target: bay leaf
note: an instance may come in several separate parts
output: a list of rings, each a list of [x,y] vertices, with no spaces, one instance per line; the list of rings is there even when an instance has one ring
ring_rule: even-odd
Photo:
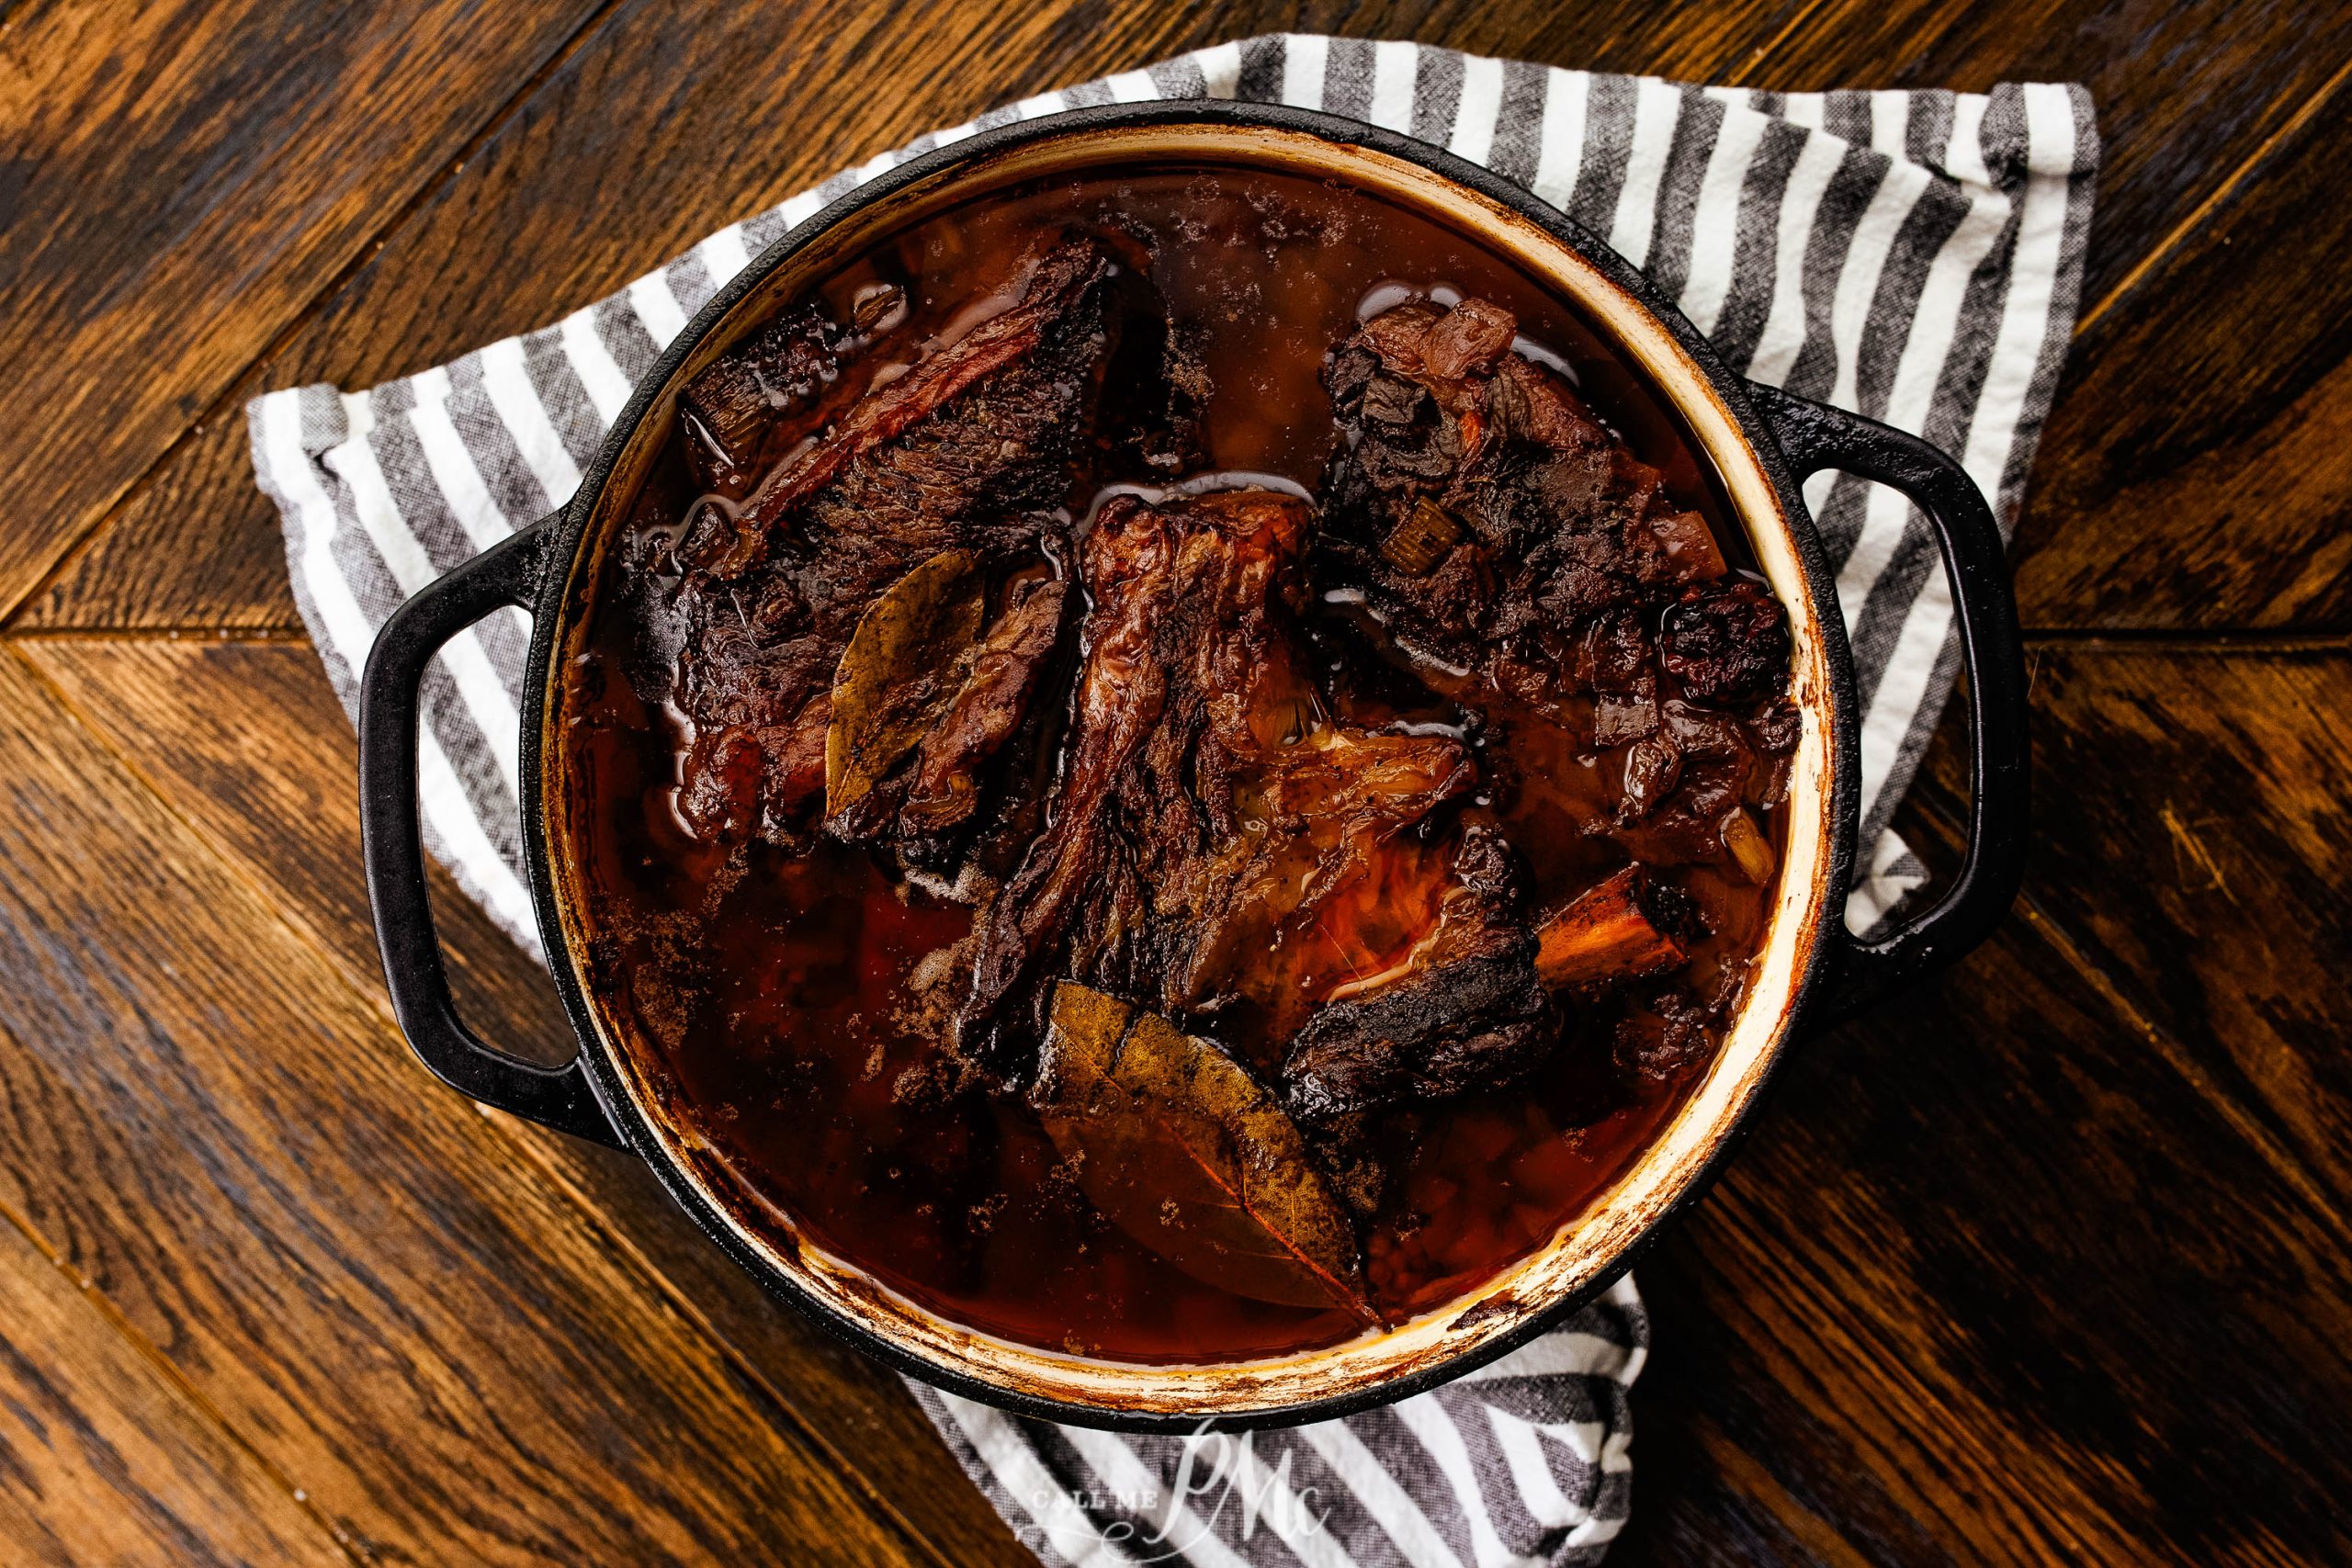
[[[1056,987],[1035,1101],[1048,1134],[1091,1201],[1122,1229],[1197,1280],[1252,1299],[1300,1306],[1345,1309],[1374,1325],[1379,1321],[1365,1299],[1356,1237],[1350,1218],[1291,1118],[1252,1076],[1215,1044],[1088,987],[1064,981]]]
[[[985,579],[977,558],[967,550],[951,549],[928,558],[875,599],[863,614],[836,668],[826,741],[826,812],[837,817],[862,800],[916,744],[956,690],[962,657],[979,636],[985,611]]]

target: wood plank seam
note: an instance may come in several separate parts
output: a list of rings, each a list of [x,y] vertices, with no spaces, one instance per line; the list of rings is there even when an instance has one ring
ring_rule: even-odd
[[[2352,60],[2347,60],[2299,109],[2269,135],[2211,191],[2143,257],[2077,321],[2074,338],[2080,342],[2098,321],[2129,294],[2251,176],[2262,161],[2319,114],[2352,73]]]
[[[238,389],[254,370],[282,354],[300,332],[345,285],[379,254],[394,233],[466,166],[489,141],[552,75],[573,59],[625,0],[600,0],[593,12],[463,141],[447,164],[419,181],[382,222],[374,228],[256,353],[226,378],[210,401],[130,481],[122,486],[79,533],[67,540],[50,564],[16,600],[0,608],[0,629],[50,589],[162,471],[175,454],[219,418],[243,417],[231,404]]]
[[[346,1533],[315,1504],[310,1492],[248,1440],[164,1352],[134,1326],[105,1291],[68,1265],[62,1252],[30,1221],[5,1201],[0,1201],[0,1219],[14,1226],[70,1285],[107,1329],[128,1346],[172,1396],[219,1432],[227,1442],[248,1457],[333,1543],[337,1555],[356,1566],[365,1556]],[[5,1022],[0,1022],[0,1035],[14,1043],[15,1037]]]
[[[467,164],[477,152],[549,77],[579,52],[624,0],[602,0],[594,13],[468,139],[445,170],[419,185],[383,225],[375,231],[263,347],[225,381],[222,390],[60,551],[56,558],[15,601],[0,607],[0,632],[73,570],[127,507],[135,502],[181,449],[217,419],[241,416],[229,403],[247,378],[279,356],[358,271],[387,245],[401,226]],[[1780,30],[1724,79],[1731,85],[1747,79],[1808,20],[1827,5],[1829,0],[1807,0]]]
[[[2148,1012],[2122,983],[2092,958],[2068,928],[2036,899],[2030,887],[2019,892],[2011,918],[2027,919],[2058,954],[2086,980],[2104,1002],[2154,1046],[2164,1062],[2221,1114],[2229,1126],[2307,1203],[2316,1220],[2352,1252],[2352,1226],[2302,1161],[2233,1094],[2223,1091],[2202,1068],[2187,1044]],[[1957,844],[1964,843],[1967,829],[1923,795],[1917,798],[1917,812]]]
[[[628,1267],[731,1368],[783,1414],[782,1436],[830,1463],[883,1525],[939,1568],[954,1568],[942,1548],[913,1524],[800,1410],[691,1300],[690,1296],[650,1260],[585,1192],[554,1170],[522,1123],[478,1106],[485,1120],[527,1168],[553,1177],[557,1192],[590,1233],[624,1259]],[[309,920],[287,905],[244,859],[176,807],[168,794],[86,714],[28,651],[27,647],[51,638],[10,635],[0,639],[65,713],[234,880],[243,885],[292,936],[324,959],[364,1005],[397,1036],[400,1028],[377,974],[358,974]]]

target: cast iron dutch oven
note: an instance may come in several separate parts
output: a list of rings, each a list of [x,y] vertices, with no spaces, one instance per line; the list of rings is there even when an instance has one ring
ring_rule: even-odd
[[[1340,1416],[1427,1389],[1522,1344],[1605,1288],[1717,1168],[1786,1046],[1898,989],[1982,941],[2010,904],[2021,873],[2029,784],[2022,666],[2001,541],[1985,502],[1955,462],[1908,434],[1735,378],[1670,304],[1605,244],[1522,190],[1428,145],[1357,123],[1278,107],[1197,102],[1099,107],[1001,128],[919,158],[869,182],[786,235],[714,297],[662,355],[617,421],[579,493],[567,506],[421,592],[383,626],[364,677],[360,723],[365,853],[379,941],[396,1015],[424,1066],[463,1093],[526,1119],[637,1152],[702,1228],[769,1288],[893,1366],[944,1388],[1030,1416],[1131,1429],[1280,1424]],[[1693,446],[1711,460],[1763,571],[1790,615],[1795,647],[1792,694],[1804,719],[1792,782],[1781,886],[1748,992],[1715,1063],[1653,1145],[1547,1247],[1476,1292],[1393,1330],[1322,1350],[1214,1367],[1129,1366],[1011,1344],[940,1318],[821,1251],[750,1222],[750,1202],[666,1111],[584,970],[571,870],[559,675],[632,494],[674,424],[676,389],[779,307],[892,231],[989,191],[1102,166],[1170,163],[1282,169],[1343,180],[1462,231],[1568,298],[1678,413]],[[1841,914],[1856,848],[1860,703],[1832,581],[1798,481],[1830,468],[1894,486],[1915,501],[1935,526],[1956,610],[1972,723],[1973,806],[1966,863],[1940,901],[1873,942],[1849,935]],[[435,649],[464,627],[505,604],[536,617],[521,713],[522,840],[544,949],[582,1048],[565,1067],[538,1067],[481,1041],[455,1014],[427,902],[416,790],[420,676]]]

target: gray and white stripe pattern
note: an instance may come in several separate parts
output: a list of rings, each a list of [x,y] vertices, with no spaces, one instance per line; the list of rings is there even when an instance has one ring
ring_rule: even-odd
[[[354,394],[323,384],[270,393],[248,406],[256,478],[281,511],[296,602],[347,710],[376,629],[409,592],[568,499],[637,379],[708,297],[765,245],[874,174],[981,129],[1094,103],[1202,96],[1277,102],[1353,117],[1443,146],[1558,205],[1645,270],[1740,373],[1918,432],[1959,458],[2012,523],[2076,312],[2099,145],[2086,93],[2075,85],[2005,85],[1984,96],[1935,91],[1775,94],[1570,71],[1417,46],[1289,34],[1233,43],[1012,104],[876,159],[708,238],[688,254],[563,321],[403,380]],[[1118,1438],[1026,1423],[925,1392],[934,1421],[1005,1516],[1049,1562],[1164,1562],[1192,1519],[1182,1559],[1196,1563],[1543,1563],[1594,1561],[1625,1518],[1630,1476],[1625,1393],[1647,1346],[1638,1299],[1628,1281],[1566,1328],[1474,1379],[1370,1416],[1256,1439],[1251,1450],[1194,1443],[1189,1485],[1216,1459],[1235,1486],[1222,1512],[1209,1492],[1178,1497],[1180,1519],[1117,1506],[1155,1476],[1162,1500],[1186,1453],[1181,1440]],[[1842,475],[1819,475],[1806,486],[1835,568],[1861,687],[1864,855],[1848,919],[1867,930],[1925,876],[1887,827],[1953,683],[1951,603],[1926,523],[1895,493]],[[517,842],[517,711],[527,623],[504,611],[452,642],[427,679],[422,788],[428,846],[505,930],[537,953]],[[1240,1504],[1310,1492],[1305,1513]]]
[[[1049,1564],[1102,1568],[1176,1562],[1204,1568],[1429,1568],[1598,1562],[1629,1516],[1632,1485],[1630,1390],[1647,1355],[1648,1322],[1631,1278],[1624,1278],[1562,1328],[1435,1392],[1345,1419],[1274,1431],[1136,1438],[1019,1418],[916,1384],[914,1392],[958,1460],[1022,1540]]]

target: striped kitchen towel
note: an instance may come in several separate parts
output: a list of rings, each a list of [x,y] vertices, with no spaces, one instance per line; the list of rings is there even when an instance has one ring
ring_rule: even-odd
[[[1917,432],[1959,457],[2011,525],[2075,317],[2098,148],[2088,96],[2078,86],[2007,84],[1984,96],[1936,91],[1780,94],[1576,72],[1412,45],[1288,35],[1232,43],[1008,106],[885,155],[713,235],[685,255],[553,325],[362,393],[317,385],[266,394],[247,408],[257,480],[281,511],[296,603],[347,710],[376,629],[410,592],[568,499],[636,380],[708,297],[763,246],[876,173],[978,130],[1102,101],[1208,96],[1272,101],[1352,117],[1450,148],[1563,209],[1645,270],[1738,372]],[[922,1388],[916,1393],[964,1466],[1024,1541],[1054,1564],[1564,1564],[1597,1561],[1628,1517],[1631,1472],[1627,1391],[1647,1355],[1647,1323],[1629,1279],[1555,1333],[1446,1388],[1363,1416],[1269,1435],[1133,1438],[1022,1420]],[[1863,856],[1848,919],[1866,930],[1924,878],[1887,826],[1952,686],[1956,651],[1948,592],[1926,523],[1891,491],[1826,473],[1808,483],[1853,639],[1862,702]],[[452,641],[426,680],[422,778],[425,836],[436,857],[517,941],[538,952],[519,854],[516,732],[528,623],[506,610]]]

